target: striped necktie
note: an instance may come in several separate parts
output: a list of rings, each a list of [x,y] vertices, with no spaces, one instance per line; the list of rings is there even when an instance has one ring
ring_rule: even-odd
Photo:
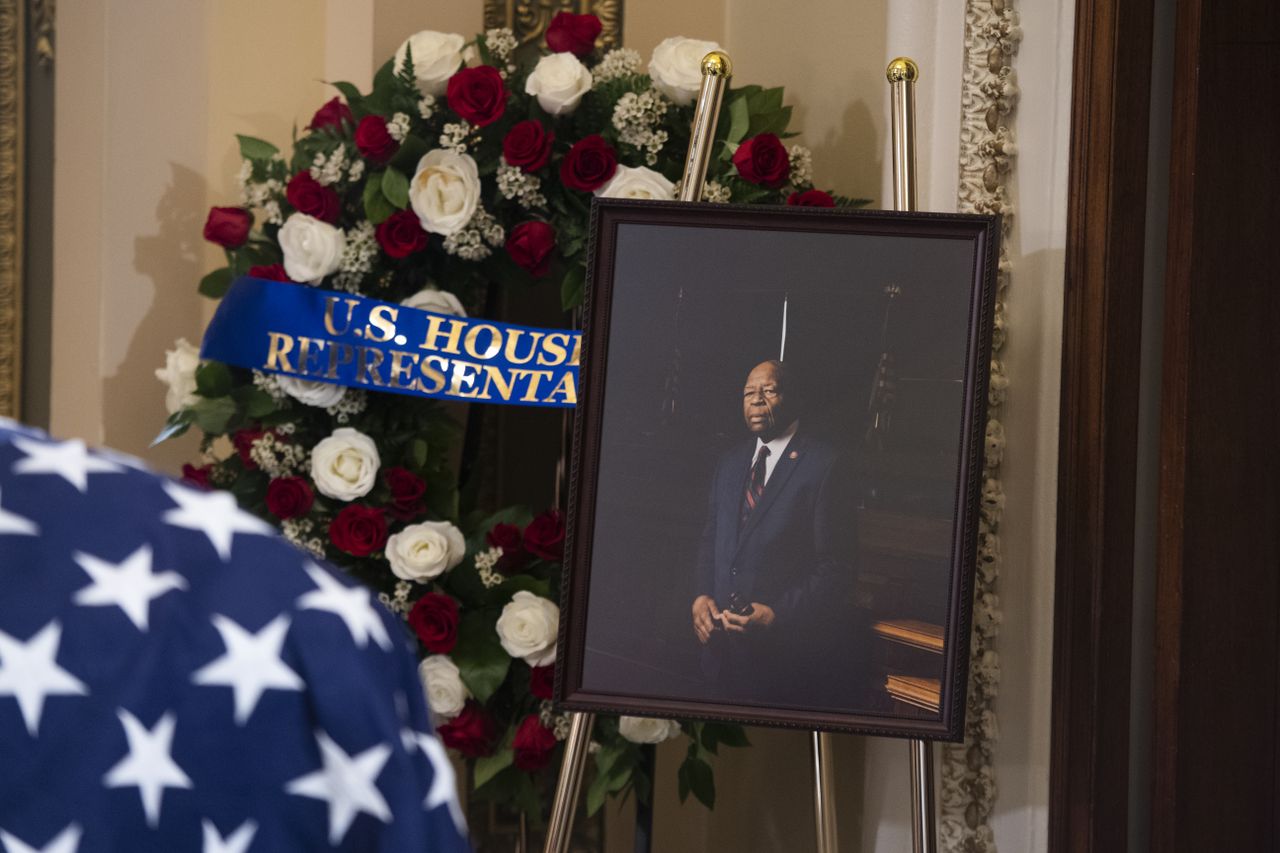
[[[768,446],[762,446],[751,470],[750,477],[745,490],[740,521],[740,528],[745,525],[747,520],[758,504],[764,492],[766,476],[766,461],[771,452]]]

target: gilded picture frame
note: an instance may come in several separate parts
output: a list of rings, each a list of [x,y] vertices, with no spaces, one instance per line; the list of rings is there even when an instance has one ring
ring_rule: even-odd
[[[540,42],[552,18],[562,10],[578,14],[594,14],[601,20],[602,30],[596,45],[605,50],[620,47],[623,23],[623,0],[484,0],[484,29],[506,27],[512,30],[521,46]]]
[[[17,418],[20,414],[21,386],[23,247],[23,212],[24,72],[26,57],[26,29],[23,0],[0,0],[0,415]]]

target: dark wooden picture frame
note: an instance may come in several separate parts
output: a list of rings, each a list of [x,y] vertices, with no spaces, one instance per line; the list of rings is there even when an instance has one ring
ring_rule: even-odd
[[[962,737],[986,420],[985,416],[999,228],[993,216],[611,200],[596,200],[592,210],[592,239],[572,465],[556,691],[559,706],[572,710],[697,719],[955,741]],[[758,351],[758,305],[781,302],[781,348],[787,348],[787,306],[792,303],[799,359],[782,358],[790,375],[814,377],[804,417],[838,437],[839,452],[819,456],[820,438],[782,449],[777,466],[801,453],[823,482],[849,483],[849,526],[864,542],[839,580],[840,604],[802,612],[836,611],[834,620],[794,620],[790,642],[799,650],[816,639],[828,647],[812,650],[822,675],[806,683],[785,669],[798,688],[762,664],[759,696],[703,685],[688,663],[698,653],[688,597],[674,586],[692,574],[688,527],[716,524],[716,490],[705,470],[682,459],[709,458],[685,445],[723,443],[734,427],[745,437],[741,411],[721,419],[720,386],[740,380],[757,360],[733,356]],[[916,421],[929,421],[928,446],[907,427],[891,453],[875,437],[879,419],[856,441],[851,429],[895,406],[911,381],[918,382]],[[927,654],[935,698],[924,702],[892,689],[897,654]],[[669,564],[660,550],[651,563],[626,538],[659,522],[681,558]],[[895,488],[904,501],[928,501],[936,522],[923,538],[915,517],[877,508]],[[932,378],[895,377],[890,354],[904,361],[946,366]],[[869,568],[872,551],[904,574],[903,588],[887,584]],[[647,519],[620,513],[618,495],[628,496],[632,479]],[[686,478],[653,486],[647,459]],[[597,554],[636,555],[633,566],[592,566]],[[646,635],[631,658],[600,651]],[[933,623],[878,617],[910,616],[915,603],[935,614]],[[850,478],[834,475],[836,458],[849,459]],[[930,537],[939,544],[926,557],[918,539]],[[854,633],[827,640],[827,625]],[[673,518],[686,532],[667,535]],[[779,491],[801,480],[781,478]],[[683,389],[678,418],[675,386]],[[840,670],[832,661],[859,661]]]

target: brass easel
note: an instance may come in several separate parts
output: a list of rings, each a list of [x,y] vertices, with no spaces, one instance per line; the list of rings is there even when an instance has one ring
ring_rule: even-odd
[[[915,84],[919,76],[918,66],[910,58],[900,57],[888,64],[886,74],[891,90],[892,118],[892,160],[894,209],[898,211],[915,211],[917,207],[916,178]],[[909,742],[913,852],[918,853],[936,853],[937,845],[933,747],[929,741],[914,739]]]
[[[701,201],[722,98],[733,68],[729,56],[721,51],[712,51],[701,60],[702,82],[696,105],[679,201]],[[907,211],[916,210],[915,167],[914,88],[919,69],[911,59],[899,58],[890,63],[887,71],[893,105],[892,142],[894,210]],[[573,713],[546,838],[545,853],[568,853],[573,818],[587,759],[590,737],[595,718],[594,712]],[[913,853],[936,853],[936,829],[933,784],[933,750],[929,741],[910,740]],[[838,853],[836,814],[833,801],[834,773],[833,736],[828,732],[813,731],[814,809],[818,853]]]

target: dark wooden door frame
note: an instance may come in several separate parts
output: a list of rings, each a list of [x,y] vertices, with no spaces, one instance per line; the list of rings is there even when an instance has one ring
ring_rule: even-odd
[[[1066,259],[1058,495],[1050,775],[1049,851],[1124,851],[1127,841],[1130,662],[1133,592],[1135,482],[1153,8],[1152,0],[1078,0],[1076,5]]]

